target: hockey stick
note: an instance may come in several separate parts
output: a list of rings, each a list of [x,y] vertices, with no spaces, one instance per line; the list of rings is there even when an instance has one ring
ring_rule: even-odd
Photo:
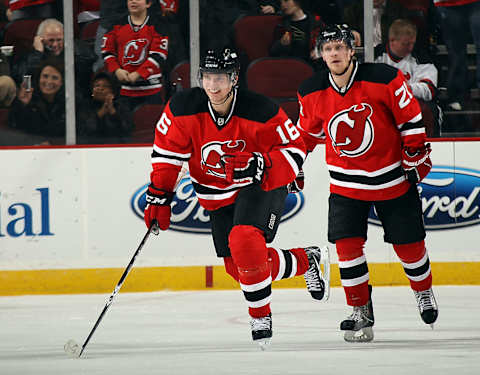
[[[158,235],[159,230],[158,225],[156,220],[153,220],[151,224],[131,259],[127,267],[124,271],[112,294],[111,294],[97,320],[86,339],[81,347],[79,345],[76,341],[72,339],[67,341],[64,346],[64,349],[67,354],[73,357],[79,358],[83,353],[90,340],[104,316],[112,303],[114,298],[119,292],[125,280],[132,268],[136,258],[141,251],[149,236],[153,232]],[[174,189],[175,191],[179,183],[188,171],[186,168],[182,168],[177,179]]]
[[[65,352],[73,357],[80,357],[84,351],[92,336],[112,303],[115,296],[117,295],[132,267],[136,258],[141,251],[146,241],[150,234],[154,229],[158,225],[155,219],[152,224],[146,233],[141,242],[123,273],[113,292],[110,296],[105,305],[95,324],[91,330],[85,341],[81,347],[73,340],[69,340],[64,346]]]

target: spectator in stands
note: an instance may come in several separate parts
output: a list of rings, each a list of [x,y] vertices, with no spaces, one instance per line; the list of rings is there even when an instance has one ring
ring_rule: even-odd
[[[51,140],[51,137],[63,137],[65,134],[65,107],[64,82],[64,67],[56,60],[44,61],[35,75],[33,82],[33,87],[30,89],[20,86],[17,97],[13,103],[9,115],[9,126],[16,129],[22,130],[28,133],[45,136]]]
[[[426,53],[422,55],[414,51],[414,46],[416,42],[417,32],[416,26],[411,21],[404,19],[397,19],[390,25],[388,33],[388,43],[378,45],[375,49],[375,62],[380,63],[385,63],[395,67],[403,72],[407,81],[411,88],[413,94],[421,104],[427,135],[432,136],[438,134],[441,123],[442,114],[440,109],[436,103],[436,99],[438,75],[437,69],[431,61]]]
[[[476,48],[476,85],[480,89],[480,0],[434,0],[439,16],[443,40],[446,46],[448,53],[449,67],[447,81],[447,93],[448,97],[447,104],[447,109],[459,111],[463,109],[465,97],[469,88],[467,56],[466,50],[469,31],[470,29]]]
[[[373,0],[373,43],[374,47],[380,44],[388,42],[388,28],[394,20],[399,18],[412,20],[417,27],[417,38],[416,49],[431,49],[430,39],[434,31],[434,14],[432,6],[432,0]],[[359,31],[362,36],[364,35],[364,17],[363,0],[355,0],[343,8],[343,18],[344,22],[354,29]]]
[[[16,96],[16,87],[15,83],[12,78],[7,75],[0,75],[0,108],[9,108]]]
[[[168,54],[169,42],[168,36],[160,34],[157,26],[150,16],[148,10],[152,4],[151,0],[127,0],[128,16],[104,35],[104,41],[102,49],[102,53],[106,70],[115,75],[121,84],[120,100],[132,110],[143,104],[162,104],[164,91],[162,74]]]
[[[92,84],[91,97],[83,101],[77,111],[77,125],[80,138],[78,143],[123,143],[128,142],[133,126],[133,114],[124,106],[119,105],[117,100],[119,92],[119,88],[116,80],[109,74],[105,72],[99,72],[93,77]]]
[[[9,21],[14,21],[22,19],[54,18],[61,18],[61,0],[10,0],[8,9],[6,14]]]
[[[304,11],[302,0],[281,0],[281,8],[283,16],[282,22],[278,25],[275,31],[275,40],[270,49],[270,56],[287,57],[298,57],[311,64],[311,35],[314,29],[320,27],[318,23],[322,21],[317,21],[309,14]]]
[[[63,25],[60,21],[51,18],[45,20],[40,23],[33,41],[33,50],[13,65],[12,70],[12,77],[19,86],[23,80],[24,75],[33,75],[35,72],[44,61],[57,59],[63,65],[64,57],[64,32]],[[91,74],[91,67],[95,59],[94,53],[90,46],[83,41],[79,40],[75,40],[75,66],[76,82],[84,92],[88,92],[88,84]]]
[[[38,69],[42,62],[48,59],[53,59],[57,58],[63,61],[64,38],[63,33],[63,24],[55,19],[51,18],[43,21],[38,26],[36,35],[33,40],[33,50],[17,62],[12,68],[12,75],[18,85],[22,82],[23,76],[27,74],[32,75]]]

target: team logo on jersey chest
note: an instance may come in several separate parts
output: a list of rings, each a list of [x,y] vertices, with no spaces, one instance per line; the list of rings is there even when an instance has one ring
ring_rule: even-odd
[[[144,62],[147,54],[147,48],[149,43],[147,39],[136,39],[138,40],[133,40],[129,42],[125,45],[124,52],[123,60],[124,64],[122,65],[138,65]]]
[[[221,162],[221,158],[225,153],[241,152],[245,149],[246,143],[244,140],[228,140],[230,141],[218,142],[219,141],[210,142],[202,146],[201,151],[201,158],[202,156],[201,164],[203,169],[207,169],[206,174],[208,174],[223,178],[227,177],[226,176],[223,166]]]
[[[373,125],[371,121],[371,116],[373,112],[371,105],[364,103],[353,106],[334,115],[328,123],[328,132],[331,139],[334,150],[340,156],[357,157],[367,152],[373,143],[374,137]]]

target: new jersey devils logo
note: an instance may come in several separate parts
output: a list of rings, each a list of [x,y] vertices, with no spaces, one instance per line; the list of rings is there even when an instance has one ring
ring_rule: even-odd
[[[146,56],[147,52],[148,40],[146,39],[136,39],[138,40],[133,40],[129,42],[125,45],[124,52],[123,60],[125,65],[139,65],[145,61]]]
[[[206,174],[210,174],[219,177],[224,178],[226,177],[225,173],[224,168],[221,163],[221,157],[227,153],[240,152],[245,149],[246,143],[244,140],[231,140],[229,141],[219,142],[217,141],[208,143],[204,145],[201,149],[201,158],[202,156],[201,164],[203,169],[207,168]]]
[[[348,109],[340,112],[333,116],[328,125],[328,129],[329,135],[332,141],[332,145],[336,153],[341,156],[353,157],[357,157],[368,151],[372,144],[374,139],[373,125],[370,119],[373,111],[370,105],[362,102],[361,104],[352,106]]]

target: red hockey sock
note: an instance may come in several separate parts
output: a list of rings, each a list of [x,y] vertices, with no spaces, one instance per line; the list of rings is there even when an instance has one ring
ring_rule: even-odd
[[[294,277],[294,276],[303,275],[308,270],[309,264],[304,248],[298,248],[287,250],[272,248],[268,248],[268,259],[271,269],[272,280],[277,280]]]
[[[249,310],[250,316],[257,318],[266,316],[270,314],[271,286],[272,281],[270,267],[268,263],[267,250],[265,239],[261,230],[255,227],[247,225],[235,225],[231,231],[229,237],[229,245],[233,260],[237,267],[240,285],[245,297]]]
[[[224,264],[226,272],[235,280],[238,282],[239,280],[238,269],[233,260],[232,257],[225,257],[224,260]]]
[[[368,288],[369,276],[367,262],[363,250],[365,239],[360,237],[347,238],[336,241],[336,248],[339,260],[339,267],[342,285],[346,296],[347,304],[351,306],[361,306],[366,304],[369,299],[369,293]]]
[[[432,287],[432,278],[430,264],[428,254],[426,250],[424,240],[415,243],[399,245],[394,243],[393,247],[402,264],[406,275],[409,280],[412,289],[416,291],[423,291]]]

